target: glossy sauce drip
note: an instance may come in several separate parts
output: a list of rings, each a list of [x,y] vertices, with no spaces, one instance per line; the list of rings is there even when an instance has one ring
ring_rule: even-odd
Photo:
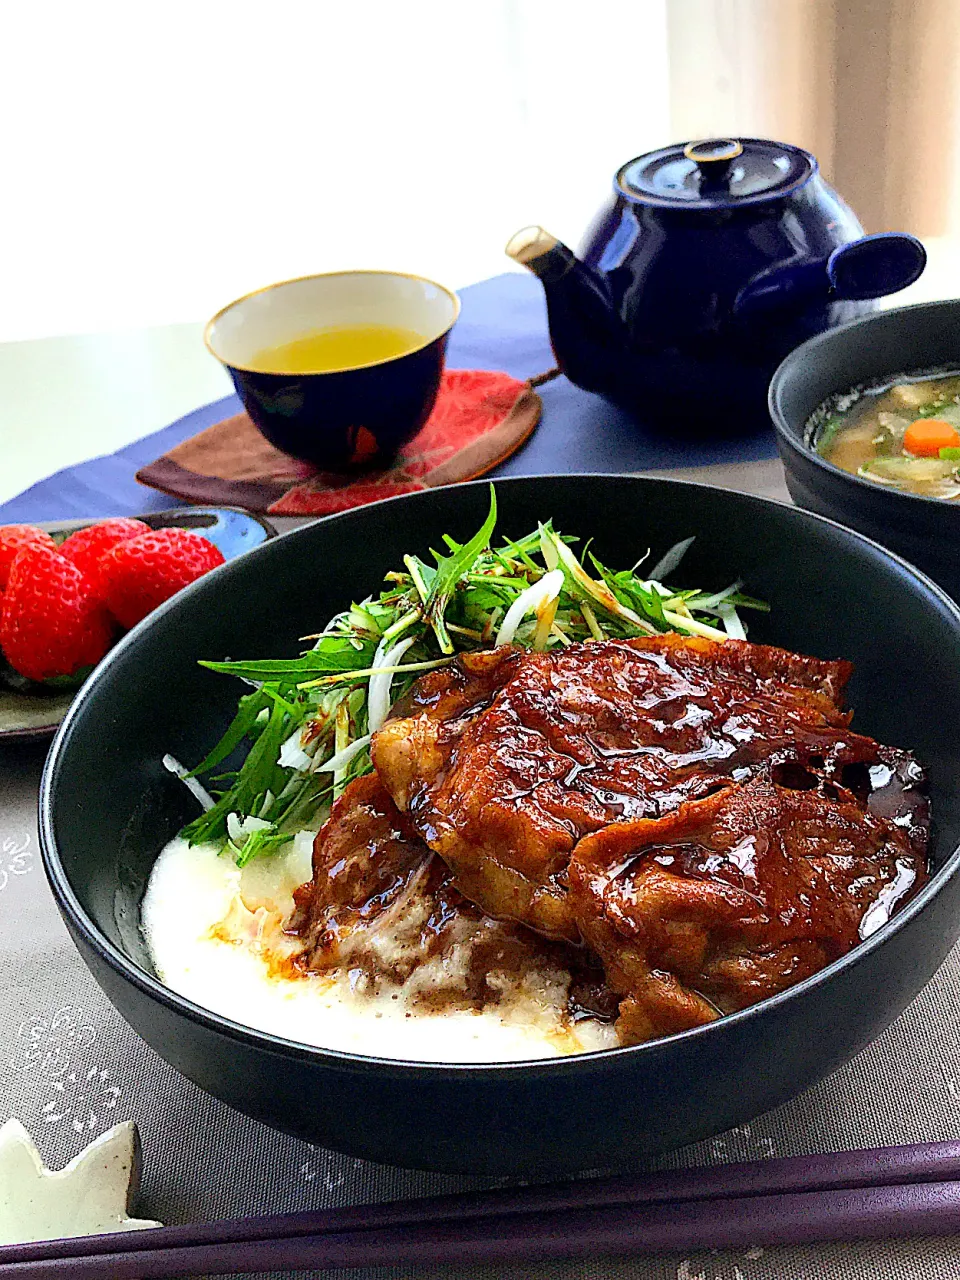
[[[611,827],[579,842],[570,874],[575,906],[586,937],[604,960],[611,984],[624,995],[617,1031],[627,1043],[701,1024],[782,991],[842,956],[881,926],[926,879],[923,843],[892,819],[876,815],[839,784],[801,773],[790,777],[803,785],[796,789],[760,776],[701,800],[687,801],[669,816]],[[885,795],[893,813],[914,823],[918,812],[907,787],[899,805]]]
[[[562,875],[577,839],[612,823],[655,817],[675,810],[684,800],[708,795],[731,780],[745,781],[778,760],[819,760],[825,772],[834,774],[844,763],[876,758],[877,744],[852,732],[838,701],[850,667],[733,641],[724,644],[669,635],[648,640],[598,642],[540,655],[505,648],[470,655],[419,682],[374,743],[374,762],[387,787],[407,811],[416,830],[453,868],[459,888],[491,914],[516,919],[550,935],[576,941],[580,933],[568,910]]]

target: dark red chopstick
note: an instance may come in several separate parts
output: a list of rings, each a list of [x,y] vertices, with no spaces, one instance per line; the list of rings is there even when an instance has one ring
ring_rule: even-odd
[[[90,1280],[108,1275],[114,1280],[153,1280],[209,1274],[370,1267],[382,1265],[509,1264],[557,1259],[718,1248],[804,1244],[828,1240],[873,1239],[954,1232],[960,1229],[960,1181],[700,1200],[641,1206],[618,1206],[394,1226],[379,1229],[157,1249],[148,1247],[155,1232],[141,1233],[143,1249],[0,1265],[4,1280]]]
[[[121,1255],[138,1256],[226,1248],[234,1250],[257,1243],[276,1249],[303,1239],[304,1247],[319,1248],[320,1237],[337,1235],[359,1249],[359,1236],[376,1232],[380,1241],[394,1230],[413,1228],[422,1242],[424,1228],[501,1220],[517,1228],[515,1219],[551,1214],[581,1217],[585,1211],[666,1206],[665,1213],[695,1202],[736,1200],[751,1196],[789,1197],[792,1192],[804,1194],[933,1182],[949,1183],[960,1178],[960,1142],[944,1142],[785,1158],[491,1192],[473,1193],[319,1211],[163,1228],[154,1230],[0,1247],[0,1275],[43,1274],[35,1265],[49,1260],[61,1268],[88,1257],[115,1270]],[[34,1264],[30,1271],[9,1270],[13,1264]]]

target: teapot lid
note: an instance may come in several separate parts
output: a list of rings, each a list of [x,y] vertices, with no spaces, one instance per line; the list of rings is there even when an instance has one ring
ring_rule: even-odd
[[[675,145],[646,154],[628,162],[617,172],[616,185],[629,198],[653,206],[699,210],[733,208],[788,196],[817,172],[817,163],[810,154],[795,146],[761,139],[710,139]]]

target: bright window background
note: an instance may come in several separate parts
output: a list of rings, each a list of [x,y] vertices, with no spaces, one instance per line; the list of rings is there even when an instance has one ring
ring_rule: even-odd
[[[0,220],[0,341],[204,318],[232,297],[271,281],[311,272],[368,266],[424,273],[457,287],[509,268],[502,246],[515,229],[534,220],[575,243],[606,192],[619,163],[670,138],[665,0],[358,0],[170,0],[156,4],[127,0],[39,0],[5,9],[0,89],[6,183]]]

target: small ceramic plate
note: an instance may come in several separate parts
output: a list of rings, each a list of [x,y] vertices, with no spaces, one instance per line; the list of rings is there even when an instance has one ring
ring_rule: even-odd
[[[0,657],[0,742],[34,739],[50,736],[58,726],[77,691],[49,691],[17,675]],[[196,530],[216,545],[226,559],[231,559],[276,535],[277,531],[265,518],[240,509],[192,507],[150,513],[137,517],[152,528],[177,527]],[[41,522],[39,526],[46,529],[56,538],[97,522],[93,520],[76,520],[59,523]]]

